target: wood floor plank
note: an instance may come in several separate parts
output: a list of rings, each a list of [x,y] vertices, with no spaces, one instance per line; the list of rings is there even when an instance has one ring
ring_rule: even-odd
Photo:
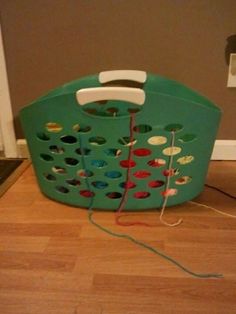
[[[68,255],[60,255],[60,259],[57,255],[49,254],[31,253],[19,252],[1,252],[0,265],[0,269],[6,269],[23,270],[21,269],[28,270],[41,270],[54,271],[65,272],[72,271],[75,266],[76,260],[76,256]]]
[[[78,224],[70,224],[69,226],[66,224],[40,224],[34,223],[36,224],[22,223],[11,224],[7,223],[0,223],[0,236],[12,235],[33,236],[47,236],[51,237],[54,236],[71,237],[75,237],[80,235],[81,226]]]
[[[37,185],[32,167],[29,167],[0,199],[0,314],[144,314],[194,313],[213,314],[236,314],[236,219],[222,216],[210,210],[187,203],[166,209],[165,217],[170,223],[182,217],[184,222],[178,227],[172,228],[160,224],[157,210],[141,213],[136,213],[122,218],[129,221],[140,220],[157,224],[154,228],[137,227],[120,227],[114,223],[114,214],[110,212],[95,212],[94,219],[98,223],[114,232],[127,234],[171,256],[195,272],[219,272],[225,276],[221,279],[200,279],[194,278],[180,270],[174,265],[126,239],[115,238],[103,232],[89,223],[86,210],[72,207],[52,201],[42,195]],[[211,162],[207,182],[233,194],[236,190],[236,162]],[[236,215],[235,200],[206,187],[203,193],[195,200]]]
[[[4,235],[6,236],[0,236],[0,253],[1,251],[10,252],[36,252],[34,253],[40,252],[44,252],[46,248],[50,238],[45,236],[22,236],[18,235],[14,236]]]
[[[51,294],[51,299],[54,294],[54,300],[59,294],[62,299],[64,293],[68,297],[71,293],[71,297],[74,295],[78,296],[78,294],[85,293],[89,293],[92,286],[93,276],[92,272],[88,273],[74,275],[76,274],[73,272],[58,271],[43,269],[21,269],[20,271],[16,269],[1,269],[0,272],[1,279],[0,284],[0,296],[3,291],[15,294],[17,292],[18,296],[22,292],[26,293],[30,293],[35,292],[38,298],[45,298],[45,295]]]

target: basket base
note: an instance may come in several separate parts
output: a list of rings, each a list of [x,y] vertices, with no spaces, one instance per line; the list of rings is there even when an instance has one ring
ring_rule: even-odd
[[[91,202],[90,197],[87,203],[89,205],[79,204],[75,204],[73,201],[69,200],[55,198],[46,193],[45,191],[41,190],[42,194],[51,200],[68,206],[86,210],[88,210]],[[145,207],[136,207],[136,208],[125,206],[124,207],[123,211],[128,212],[140,212],[151,211],[160,210],[162,206],[162,204],[158,205],[157,203],[157,206]],[[201,194],[204,188],[204,186],[202,190],[195,193],[190,197],[177,201],[179,200],[170,199],[169,204],[167,201],[167,206],[168,208],[180,205],[192,200]],[[96,206],[96,202],[92,208],[93,210],[100,211],[107,211],[116,212],[119,207],[120,203],[120,201],[118,201],[116,206],[114,209],[114,204],[110,207],[105,206],[101,208]]]

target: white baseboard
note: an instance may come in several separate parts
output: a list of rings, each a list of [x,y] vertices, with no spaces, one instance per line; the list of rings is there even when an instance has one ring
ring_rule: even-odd
[[[211,158],[211,160],[236,160],[236,140],[217,140],[216,139],[215,144]]]
[[[211,158],[211,160],[236,160],[236,140],[217,140],[216,139],[215,144]],[[27,143],[25,139],[18,139],[17,142],[17,149],[18,157],[21,158],[30,158],[30,155],[28,150]]]
[[[17,142],[17,150],[18,158],[28,158],[28,159],[30,158],[30,154],[28,149],[28,145],[27,144],[26,139],[18,139]]]

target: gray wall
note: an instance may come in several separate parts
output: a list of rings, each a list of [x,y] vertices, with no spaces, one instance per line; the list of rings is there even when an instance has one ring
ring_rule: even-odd
[[[236,138],[236,89],[226,88],[228,67],[225,61],[225,51],[227,37],[236,33],[236,0],[230,0],[82,0],[1,0],[0,5],[2,27],[13,108],[16,124],[17,137],[23,137],[18,119],[18,113],[21,108],[50,89],[69,81],[88,74],[92,74],[107,69],[140,69],[159,74],[179,81],[197,90],[218,104],[224,112],[218,138],[231,139]]]

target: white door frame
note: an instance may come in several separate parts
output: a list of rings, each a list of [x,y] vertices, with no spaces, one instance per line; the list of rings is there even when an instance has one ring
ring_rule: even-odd
[[[1,132],[1,122],[0,124],[0,152],[3,152],[3,140]]]
[[[8,158],[17,158],[17,149],[15,133],[14,129],[13,116],[9,88],[5,59],[3,42],[2,38],[1,23],[0,26],[0,149],[3,148],[4,156]]]

